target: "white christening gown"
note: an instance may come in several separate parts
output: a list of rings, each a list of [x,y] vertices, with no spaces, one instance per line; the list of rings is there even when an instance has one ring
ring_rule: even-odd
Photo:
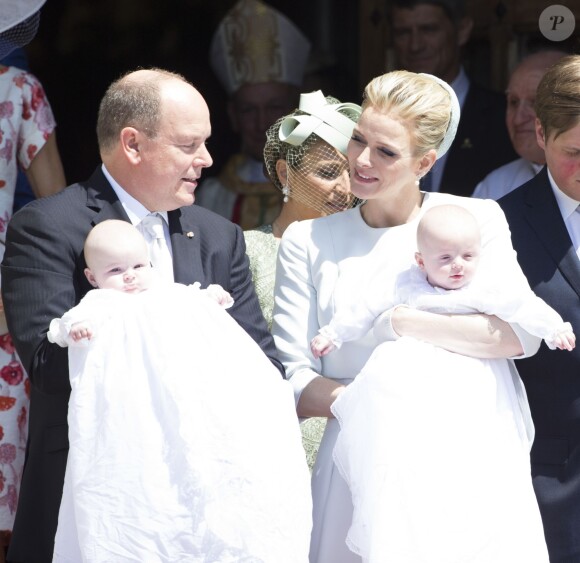
[[[463,356],[408,337],[379,344],[360,373],[331,406],[341,428],[333,452],[335,464],[350,487],[354,510],[347,540],[350,549],[371,563],[547,563],[548,558],[540,515],[531,482],[529,452],[534,433],[524,388],[505,359],[488,360]],[[416,266],[398,276],[394,302],[438,312],[468,313],[481,310],[519,324],[531,333],[548,339],[565,326],[561,317],[530,291],[522,290],[516,295],[473,285],[463,290],[448,291],[432,288]],[[321,332],[331,334],[339,343],[367,330],[368,315],[356,307],[337,315]]]
[[[77,307],[50,325],[53,340],[64,344],[72,321],[94,319],[96,336],[82,346],[68,341],[71,387],[68,419],[70,446],[53,561],[74,563],[177,562],[306,563],[311,529],[311,502],[308,474],[291,389],[258,346],[225,310],[195,287],[174,284],[131,295],[112,290],[92,290]]]

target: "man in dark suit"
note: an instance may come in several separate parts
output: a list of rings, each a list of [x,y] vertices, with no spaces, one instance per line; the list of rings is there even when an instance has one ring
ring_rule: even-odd
[[[534,291],[571,323],[576,335],[580,334],[580,55],[564,57],[549,69],[538,86],[535,102],[537,142],[545,152],[546,166],[532,179],[498,201],[508,220],[518,260]],[[543,343],[537,355],[515,362],[525,385],[536,431],[531,454],[533,481],[541,512],[551,563],[580,563],[580,346],[570,352],[552,351]]]
[[[219,284],[231,293],[236,303],[229,310],[238,323],[250,334],[279,370],[283,372],[254,291],[241,229],[230,222],[193,204],[197,185],[203,169],[213,162],[205,146],[211,130],[208,106],[200,93],[182,77],[159,69],[133,71],[113,83],[106,92],[99,109],[97,132],[102,163],[88,181],[70,186],[57,196],[32,202],[15,215],[8,228],[6,253],[2,265],[2,291],[10,332],[32,382],[29,441],[20,497],[9,554],[9,561],[42,563],[51,561],[68,449],[67,414],[70,391],[67,350],[47,341],[46,334],[50,321],[76,305],[91,288],[84,275],[83,243],[91,227],[107,219],[123,219],[136,225],[151,212],[160,212],[166,221],[166,238],[172,253],[174,280],[181,283]]]
[[[417,72],[433,74],[451,85],[457,94],[461,107],[461,116],[455,140],[447,154],[438,161],[422,183],[422,189],[428,191],[438,191],[466,196],[470,196],[478,183],[492,170],[518,157],[511,144],[505,122],[506,101],[504,95],[490,90],[470,80],[461,64],[461,48],[468,42],[474,22],[465,12],[464,0],[392,0],[390,14],[393,45],[397,68]]]

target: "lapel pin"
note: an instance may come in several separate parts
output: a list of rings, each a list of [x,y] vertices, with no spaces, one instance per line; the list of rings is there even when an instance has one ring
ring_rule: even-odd
[[[188,238],[190,239],[194,237],[194,233],[191,231],[189,231],[185,233],[187,237]]]

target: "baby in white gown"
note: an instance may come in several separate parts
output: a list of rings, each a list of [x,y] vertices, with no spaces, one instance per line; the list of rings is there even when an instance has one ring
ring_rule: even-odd
[[[385,314],[374,328],[392,340],[379,345],[355,380],[339,396],[331,408],[341,427],[334,451],[334,461],[350,487],[354,506],[353,519],[346,543],[367,562],[428,563],[503,563],[548,561],[539,512],[531,483],[529,453],[533,432],[523,385],[509,372],[507,360],[469,358],[407,337],[399,338],[390,324],[390,314]],[[384,309],[409,306],[440,313],[483,312],[520,325],[529,332],[543,338],[549,347],[570,350],[576,345],[572,327],[531,291],[510,292],[478,271],[481,245],[477,221],[464,207],[443,204],[426,211],[417,228],[416,266],[385,283],[395,283],[395,298]],[[315,358],[330,353],[344,342],[362,337],[375,323],[377,306],[362,298],[353,308],[337,311],[330,324],[322,327],[310,345]]]
[[[230,295],[217,284],[201,290],[199,285],[165,284],[154,279],[144,238],[130,223],[112,220],[100,223],[90,232],[85,245],[86,277],[96,289],[89,292],[78,305],[51,323],[48,339],[69,348],[69,367],[72,391],[69,406],[69,452],[53,560],[61,562],[212,562],[221,563],[240,561],[306,563],[311,525],[310,475],[302,449],[300,432],[291,389],[251,337],[223,310],[234,303]]]

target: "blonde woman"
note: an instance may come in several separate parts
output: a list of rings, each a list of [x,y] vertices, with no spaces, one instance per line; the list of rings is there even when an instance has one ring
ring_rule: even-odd
[[[510,358],[536,353],[540,341],[519,327],[484,314],[446,315],[400,307],[375,320],[375,332],[345,344],[333,354],[314,360],[308,343],[340,307],[348,306],[365,292],[365,281],[381,268],[387,281],[410,267],[414,258],[417,224],[427,209],[449,203],[463,206],[474,215],[482,235],[481,268],[502,278],[514,292],[518,286],[529,288],[515,257],[504,215],[495,202],[420,191],[419,181],[446,151],[454,137],[459,117],[459,104],[450,86],[435,77],[398,70],[375,78],[366,86],[362,114],[354,130],[347,152],[351,175],[351,191],[366,203],[341,214],[293,224],[287,230],[280,246],[275,293],[273,334],[289,380],[293,384],[299,416],[329,416],[313,475],[314,526],[310,554],[310,563],[357,563],[374,560],[346,539],[353,519],[351,492],[332,459],[334,445],[340,429],[330,410],[334,401],[359,372],[382,337],[388,333],[422,340],[447,351],[509,364],[507,371],[491,370],[492,375],[480,383],[488,418],[501,426],[505,436],[519,452],[518,461],[508,468],[502,482],[518,483],[516,499],[527,498],[526,511],[522,511],[521,504],[498,494],[511,488],[485,489],[496,496],[484,500],[497,508],[483,530],[469,528],[470,517],[453,519],[460,528],[446,527],[444,515],[452,515],[457,493],[435,489],[424,501],[427,512],[437,515],[410,534],[404,505],[396,507],[398,516],[389,528],[382,530],[388,560],[400,563],[444,563],[474,561],[489,563],[548,562],[540,517],[529,474],[529,451],[533,429],[524,391]],[[438,528],[437,544],[429,543],[433,536],[427,525]],[[422,459],[423,464],[438,464],[438,459]],[[405,428],[403,423],[397,429],[404,440]],[[466,530],[470,539],[457,541]],[[412,538],[412,542],[399,542],[400,537]],[[387,283],[384,292],[395,291]],[[474,479],[473,492],[480,486]],[[458,430],[464,421],[457,420]]]

